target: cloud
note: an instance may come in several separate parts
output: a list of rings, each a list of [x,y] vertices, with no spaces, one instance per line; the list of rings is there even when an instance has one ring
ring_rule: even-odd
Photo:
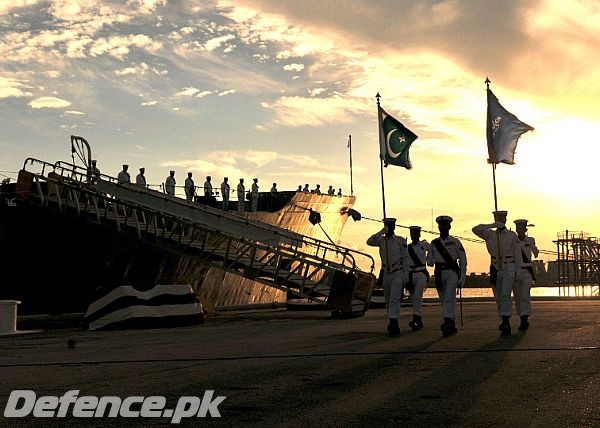
[[[115,74],[119,76],[123,76],[133,74],[143,75],[147,73],[150,69],[150,68],[147,64],[142,62],[138,65],[132,67],[128,67],[114,71]],[[156,73],[156,70],[152,70],[155,71]]]
[[[182,90],[180,91],[175,94],[175,96],[194,96],[201,91],[197,88],[193,87],[186,87]]]
[[[40,0],[3,0],[0,4],[0,15],[6,13],[15,9],[27,7],[34,5],[42,1]]]
[[[131,34],[124,36],[112,36],[108,38],[103,37],[95,40],[89,50],[90,55],[97,56],[107,54],[122,60],[125,56],[129,54],[131,48],[135,47],[146,51],[152,54],[162,48],[162,43],[154,40],[148,36],[143,34]]]
[[[218,93],[219,98],[220,97],[230,95],[236,93],[236,90],[228,90]]]
[[[355,116],[366,113],[371,109],[362,101],[340,96],[336,96],[328,98],[310,98],[295,96],[293,97],[282,97],[271,104],[263,102],[262,106],[271,110],[275,116],[275,122],[278,124],[295,127],[304,126],[320,126],[329,123],[349,123],[355,120]]]
[[[31,96],[31,93],[23,90],[24,86],[21,82],[13,78],[0,76],[0,99],[4,98],[17,97]]]
[[[221,36],[211,39],[206,42],[205,41],[204,48],[208,51],[212,51],[218,48],[226,42],[235,38],[235,36],[234,36],[230,34],[222,36]]]
[[[157,101],[148,101],[146,102],[142,102],[141,105],[144,106],[153,106],[157,104]]]
[[[29,102],[28,105],[35,109],[48,108],[62,108],[72,105],[69,101],[54,97],[39,97]]]
[[[296,72],[301,71],[305,68],[304,64],[292,63],[293,64],[288,64],[283,66],[283,69],[286,71],[294,71]]]
[[[67,111],[65,111],[64,114],[75,115],[85,115],[85,113],[83,112],[71,110]]]
[[[213,93],[214,92],[206,90],[201,92],[200,92],[195,95],[196,98],[202,98],[209,95]]]

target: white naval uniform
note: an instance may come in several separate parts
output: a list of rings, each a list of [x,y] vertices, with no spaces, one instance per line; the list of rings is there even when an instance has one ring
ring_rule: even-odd
[[[458,264],[460,269],[460,277],[453,269],[443,268],[439,272],[441,283],[441,289],[437,290],[442,306],[443,318],[455,320],[456,314],[456,290],[459,284],[459,278],[466,278],[466,272],[467,262],[466,253],[462,244],[458,239],[452,236],[444,238],[437,238],[443,245],[446,250],[454,261],[458,260]],[[438,266],[445,265],[445,260],[432,241],[427,257],[428,266],[433,266],[438,263]]]
[[[539,251],[535,243],[535,239],[526,235],[522,241],[519,239],[521,249],[529,262],[522,261],[521,268],[517,273],[514,289],[514,297],[516,310],[519,316],[529,316],[531,313],[531,295],[530,293],[533,282],[533,277],[529,269],[533,269],[531,261],[532,261],[532,255],[537,258]]]
[[[399,318],[401,299],[404,285],[408,280],[408,268],[410,260],[408,255],[406,239],[402,237],[394,235],[388,238],[385,237],[385,233],[386,227],[380,231],[374,234],[366,241],[367,245],[379,247],[379,251],[384,272],[383,281],[383,285],[385,300],[388,307],[388,318]]]
[[[221,190],[222,200],[223,198],[222,205],[222,209],[227,211],[228,207],[230,194],[230,186],[228,182],[223,181],[220,186]]]
[[[430,250],[430,245],[426,240],[422,240],[415,244],[410,243],[408,247],[412,247],[418,259],[423,266],[421,267],[415,267],[415,263],[409,253],[409,271],[412,276],[412,282],[414,286],[414,291],[411,297],[413,313],[413,315],[421,316],[422,299],[428,277],[426,274],[427,270],[426,266],[427,262],[427,254]]]
[[[244,212],[245,210],[245,203],[244,199],[245,195],[245,186],[241,183],[240,182],[237,186],[237,192],[238,208],[238,212]]]
[[[188,177],[185,181],[184,186],[184,188],[186,196],[186,200],[188,201],[192,201],[194,196],[195,188],[193,179],[192,179]]]
[[[522,258],[520,248],[520,244],[516,233],[505,228],[500,231],[492,230],[496,223],[490,224],[483,224],[473,227],[473,233],[486,241],[487,250],[491,257],[491,263],[497,270],[496,284],[492,287],[500,316],[511,316],[512,312],[512,306],[511,295],[515,281],[516,274],[520,269],[522,262]],[[498,243],[498,236],[500,239],[500,246]],[[500,254],[497,253],[500,248]]]
[[[141,173],[136,176],[136,185],[144,187],[147,187],[146,182],[146,180],[143,174],[142,175]]]
[[[212,184],[207,179],[204,184],[204,196],[207,197],[211,197],[213,193],[212,188]]]
[[[259,188],[259,187],[256,182],[253,182],[251,188],[252,212],[253,211],[257,211],[258,202],[259,194],[258,196]]]
[[[176,183],[175,178],[169,175],[166,179],[165,182],[165,190],[168,195],[174,196],[175,194],[175,187]]]
[[[123,170],[119,172],[117,177],[118,183],[119,184],[131,183],[130,182],[130,174],[126,171]]]

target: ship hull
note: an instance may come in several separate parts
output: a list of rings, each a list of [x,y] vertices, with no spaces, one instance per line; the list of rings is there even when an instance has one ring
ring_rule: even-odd
[[[23,302],[18,312],[26,314],[85,312],[88,303],[98,295],[120,285],[132,285],[140,289],[148,289],[157,284],[191,284],[208,311],[220,307],[279,303],[286,301],[286,292],[219,269],[207,267],[189,258],[170,252],[151,243],[120,233],[111,228],[27,204],[12,206],[4,204],[0,208],[0,240],[3,250],[2,262],[3,280],[0,289],[0,299],[14,299]],[[247,212],[242,215],[252,220],[257,220],[277,226],[311,237],[322,239],[327,235],[336,243],[349,216],[341,213],[353,206],[354,197],[335,197],[297,193],[284,207],[275,212]],[[310,209],[321,212],[321,225],[314,225],[309,222]]]

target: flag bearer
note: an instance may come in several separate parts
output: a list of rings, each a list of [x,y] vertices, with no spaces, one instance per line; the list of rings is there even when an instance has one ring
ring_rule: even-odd
[[[516,233],[506,228],[507,211],[493,211],[495,222],[490,224],[481,224],[472,228],[473,233],[486,241],[487,250],[491,257],[490,276],[497,307],[502,320],[499,329],[502,336],[511,336],[510,318],[512,313],[511,293],[515,282],[516,273],[521,269],[522,260],[519,240]]]
[[[424,327],[421,315],[421,310],[423,294],[429,279],[429,274],[426,267],[427,258],[427,254],[430,250],[430,244],[425,240],[420,240],[421,230],[421,226],[409,226],[411,242],[408,246],[408,253],[410,258],[409,267],[409,280],[407,284],[407,288],[412,295],[411,298],[413,313],[413,319],[409,322],[409,326],[414,331],[418,331]]]
[[[457,333],[455,322],[456,310],[456,291],[457,287],[461,288],[465,285],[467,261],[466,253],[462,244],[458,239],[449,235],[453,219],[449,216],[443,215],[437,217],[436,220],[440,234],[439,238],[434,239],[430,245],[430,251],[428,252],[427,261],[429,266],[434,266],[435,283],[438,294],[441,301],[444,321],[441,327],[443,336],[446,337]]]
[[[384,228],[371,236],[366,242],[369,246],[379,247],[379,252],[384,273],[383,280],[383,286],[389,321],[387,328],[389,336],[396,336],[400,334],[400,329],[398,323],[398,319],[400,311],[401,298],[404,286],[408,279],[409,256],[408,255],[406,239],[394,234],[396,218],[384,218]]]
[[[528,220],[524,219],[518,219],[514,221],[516,228],[516,232],[520,243],[522,263],[521,268],[518,270],[514,287],[514,297],[516,310],[521,320],[518,330],[525,331],[529,328],[529,323],[528,319],[531,313],[531,289],[535,276],[532,264],[532,253],[537,259],[539,252],[533,237],[527,236]]]

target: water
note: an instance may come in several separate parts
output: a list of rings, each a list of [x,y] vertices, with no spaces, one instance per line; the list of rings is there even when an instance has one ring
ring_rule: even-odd
[[[579,297],[600,296],[600,285],[576,285],[578,286],[558,287],[533,287],[530,294],[534,297]],[[465,288],[462,293],[463,297],[493,297],[493,293],[491,287],[485,288]],[[430,287],[424,292],[424,297],[429,298],[437,298],[438,296],[435,287]]]

